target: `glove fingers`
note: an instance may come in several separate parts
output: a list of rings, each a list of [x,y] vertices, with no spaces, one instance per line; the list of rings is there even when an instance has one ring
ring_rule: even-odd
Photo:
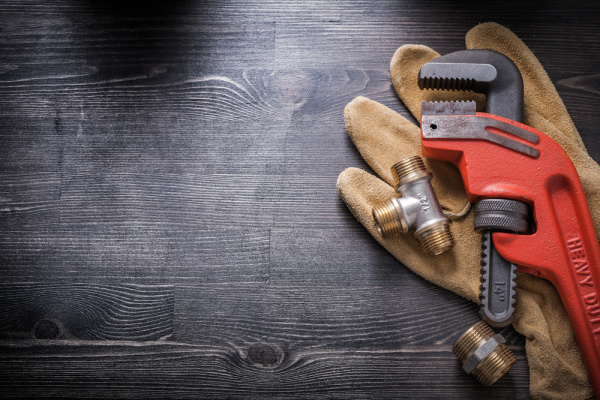
[[[358,97],[347,105],[344,112],[346,128],[350,137],[364,159],[379,176],[392,186],[393,180],[390,169],[392,165],[404,158],[421,153],[420,134],[419,128],[397,113],[379,103],[363,97]]]
[[[337,182],[338,193],[353,214],[377,241],[406,266],[429,281],[452,291],[472,301],[477,301],[479,290],[479,279],[480,273],[479,258],[481,242],[480,236],[473,231],[473,215],[451,224],[451,230],[454,237],[461,237],[453,249],[441,255],[433,257],[425,254],[412,232],[397,238],[383,239],[377,230],[372,215],[373,206],[389,200],[395,193],[393,188],[381,180],[366,172],[356,168],[348,168],[339,175]]]
[[[378,175],[390,185],[395,184],[391,172],[391,167],[402,159],[416,155],[421,155],[420,129],[415,125],[397,113],[376,102],[363,97],[358,97],[346,106],[345,113],[346,128],[350,137],[364,159]],[[432,184],[437,194],[440,204],[444,210],[451,214],[461,215],[469,203],[466,197],[462,180],[458,171],[455,167],[447,163],[434,160],[425,159],[425,165],[434,177]]]
[[[383,203],[395,196],[395,191],[392,187],[381,180],[366,172],[357,168],[348,168],[339,175],[337,182],[337,189],[340,196],[356,218],[369,232],[372,236],[382,243],[382,238],[377,229],[372,214],[372,209],[375,205]]]
[[[395,89],[398,95],[416,119],[420,121],[421,111],[421,101],[476,100],[478,104],[482,105],[484,101],[484,96],[472,92],[456,91],[422,90],[418,88],[418,74],[421,67],[426,63],[440,56],[437,52],[428,47],[420,45],[403,45],[395,52],[390,65],[392,80]]]
[[[544,119],[552,122],[556,127],[556,134],[553,138],[569,153],[568,148],[574,145],[585,151],[585,147],[555,87],[540,62],[530,49],[510,30],[499,24],[487,22],[476,26],[469,31],[466,36],[466,48],[471,49],[489,49],[497,51],[509,57],[518,67],[523,77],[524,85],[524,113],[525,123],[537,129],[535,114]]]

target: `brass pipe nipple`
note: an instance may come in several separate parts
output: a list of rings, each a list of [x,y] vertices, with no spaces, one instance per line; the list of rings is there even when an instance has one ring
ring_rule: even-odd
[[[449,222],[444,215],[431,185],[432,176],[427,170],[421,156],[414,156],[402,160],[392,166],[391,171],[394,178],[396,191],[403,196],[399,198],[394,197],[386,202],[375,206],[371,211],[379,234],[384,238],[398,237],[402,233],[406,233],[411,229],[415,228],[415,235],[424,251],[431,256],[438,255],[448,250],[455,245],[449,227]]]
[[[401,209],[396,205],[395,198],[394,198],[385,203],[377,205],[372,209],[372,214],[379,234],[384,238],[397,237],[405,230],[402,226],[402,218],[398,213]]]
[[[441,254],[450,249],[454,246],[454,241],[449,227],[449,223],[440,223],[438,226],[434,226],[418,234],[417,237],[422,248],[426,253],[433,256]]]
[[[482,321],[473,326],[459,338],[453,346],[452,350],[463,363],[463,370],[469,374],[473,374],[481,383],[487,386],[492,385],[508,371],[516,361],[516,359],[512,352],[506,347],[504,338],[499,334],[494,335],[494,331]]]
[[[413,156],[404,159],[398,162],[391,167],[391,171],[395,182],[395,188],[396,190],[404,184],[421,177],[429,177],[430,180],[432,175],[426,169],[422,156]]]

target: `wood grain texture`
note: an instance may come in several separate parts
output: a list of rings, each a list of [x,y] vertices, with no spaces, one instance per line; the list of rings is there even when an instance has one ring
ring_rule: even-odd
[[[53,343],[17,343],[3,350],[0,359],[7,390],[28,397],[65,395],[64,382],[69,381],[68,392],[76,397],[143,398],[162,397],[173,398],[296,398],[300,399],[325,398],[342,398],[355,399],[372,398],[375,392],[378,398],[438,398],[463,399],[465,387],[471,387],[470,377],[460,372],[454,356],[443,348],[431,346],[425,351],[412,349],[371,351],[353,350],[306,350],[287,354],[273,365],[265,366],[249,355],[248,349],[231,346],[197,346],[188,344],[145,342],[134,346],[120,342],[69,342]],[[521,363],[512,368],[501,382],[493,387],[474,386],[471,393],[472,397],[493,399],[507,398],[528,398],[526,363]],[[30,370],[24,371],[3,368],[9,363],[25,361]],[[439,368],[437,376],[433,380],[429,372],[433,364]],[[524,357],[521,349],[513,349],[519,357]],[[140,368],[143,368],[145,379],[140,380]]]
[[[94,340],[131,340],[136,341],[163,340],[171,336],[173,327],[173,286],[111,285],[24,283],[22,284],[0,284],[0,333],[3,339],[71,339]]]
[[[414,275],[380,247],[356,221],[335,192],[336,176],[348,166],[368,169],[344,131],[343,106],[361,94],[412,118],[398,99],[390,82],[389,63],[396,48],[405,43],[426,44],[443,54],[464,48],[464,34],[477,23],[494,19],[512,29],[532,48],[554,81],[593,159],[600,161],[598,77],[600,73],[599,3],[544,2],[543,8],[521,2],[343,1],[214,0],[143,6],[125,2],[79,2],[63,0],[47,3],[36,1],[0,1],[0,364],[0,390],[6,396],[145,398],[163,397],[260,399],[267,398],[528,398],[528,374],[523,338],[510,327],[501,331],[519,359],[508,375],[491,388],[485,388],[463,372],[450,347],[459,335],[478,320],[477,306]]]

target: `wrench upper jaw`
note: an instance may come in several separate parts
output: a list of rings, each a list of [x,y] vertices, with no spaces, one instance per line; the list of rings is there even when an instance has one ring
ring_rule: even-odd
[[[447,54],[424,64],[419,72],[418,81],[420,89],[459,90],[470,90],[486,94],[486,109],[488,113],[496,115],[516,121],[523,121],[523,81],[518,67],[507,57],[493,50],[481,49],[479,50],[465,50]]]
[[[471,90],[484,93],[488,92],[488,87],[496,78],[498,73],[495,67],[489,64],[457,63],[451,63],[431,62],[424,65],[419,72],[418,79],[418,84],[421,89],[456,90],[462,90],[466,91]]]

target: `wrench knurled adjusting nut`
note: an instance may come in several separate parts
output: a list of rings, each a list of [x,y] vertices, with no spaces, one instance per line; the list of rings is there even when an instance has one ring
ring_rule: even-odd
[[[462,362],[465,372],[472,374],[483,384],[488,386],[493,384],[507,372],[517,360],[512,352],[506,347],[504,338],[500,334],[495,335],[491,328],[482,321],[474,325],[461,336],[452,347],[452,350]]]
[[[401,198],[393,198],[386,202],[375,206],[372,211],[377,229],[383,238],[397,237],[402,233],[407,233],[411,228],[415,228],[415,235],[424,251],[430,255],[438,255],[448,250],[455,245],[449,227],[449,222],[444,215],[431,185],[432,176],[426,169],[421,156],[414,156],[402,160],[394,165],[391,169],[396,185],[396,191],[401,194]]]
[[[475,231],[480,232],[488,229],[523,233],[527,231],[529,226],[528,219],[529,211],[528,206],[524,203],[519,201],[506,199],[482,199],[475,206],[475,212],[474,227]]]

